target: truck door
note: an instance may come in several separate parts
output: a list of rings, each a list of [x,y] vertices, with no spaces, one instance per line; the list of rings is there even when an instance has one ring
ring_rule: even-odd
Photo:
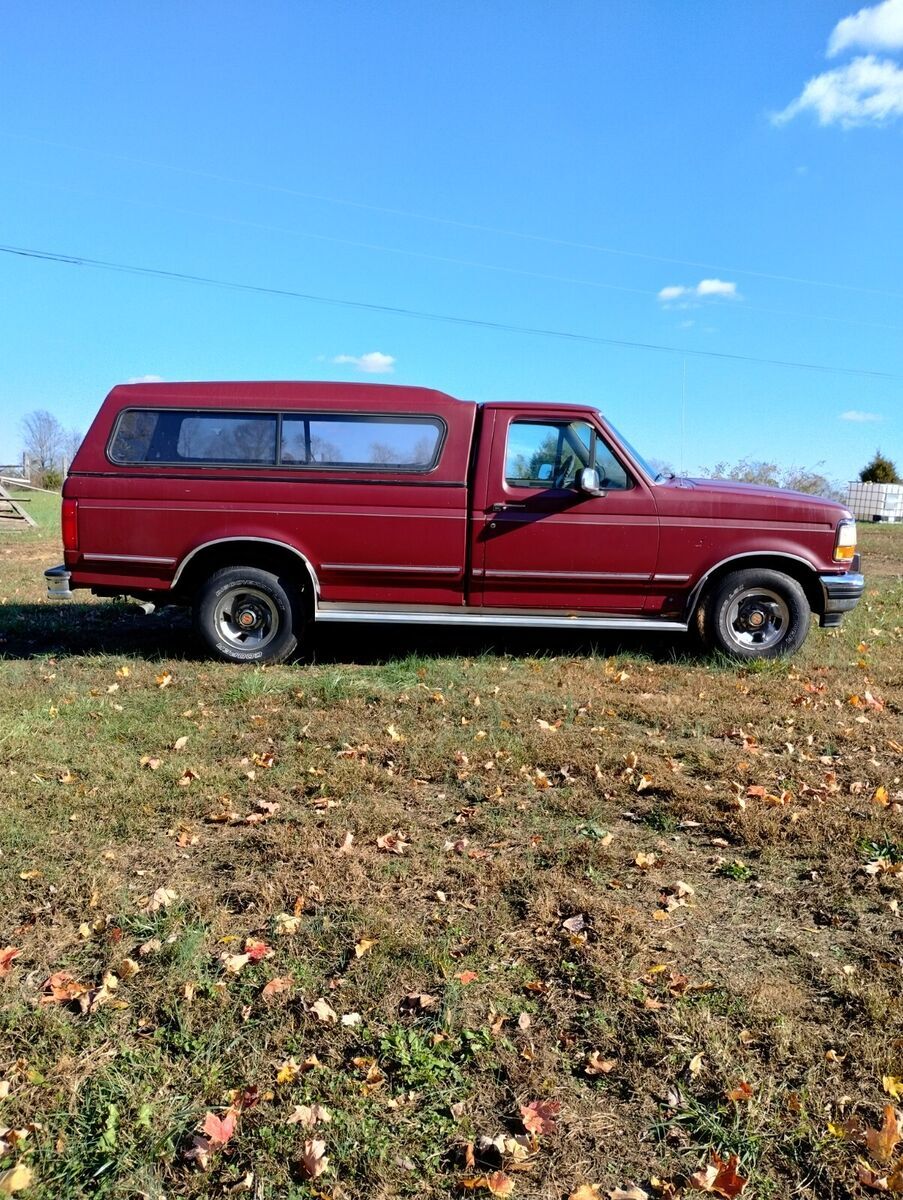
[[[657,561],[659,525],[651,486],[617,452],[602,425],[587,414],[570,417],[559,410],[527,409],[495,409],[483,432],[485,453],[478,467],[474,496],[472,560],[474,577],[471,603],[494,607],[560,609],[618,613],[642,611]],[[590,496],[575,487],[581,467],[596,465],[604,490],[601,496]]]

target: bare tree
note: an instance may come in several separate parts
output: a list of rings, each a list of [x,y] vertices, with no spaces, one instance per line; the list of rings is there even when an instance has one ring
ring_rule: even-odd
[[[46,410],[37,410],[27,414],[22,421],[22,433],[25,451],[32,473],[40,476],[42,481],[50,474],[58,472],[62,457],[65,432],[62,426],[55,416]]]
[[[71,428],[63,432],[61,447],[63,463],[67,469],[70,465],[83,440],[83,433],[79,430],[75,428]]]

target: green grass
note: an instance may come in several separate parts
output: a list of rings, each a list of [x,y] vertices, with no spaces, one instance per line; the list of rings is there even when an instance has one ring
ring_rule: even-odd
[[[694,658],[681,643],[589,642],[569,636],[392,633],[374,649],[369,632],[321,633],[310,663],[244,670],[195,658],[187,623],[99,600],[62,606],[43,599],[41,570],[59,559],[55,523],[33,533],[3,534],[0,621],[0,943],[22,951],[0,980],[0,1078],[10,1082],[0,1120],[29,1136],[0,1155],[0,1171],[21,1161],[35,1173],[26,1198],[219,1197],[248,1184],[259,1200],[376,1196],[452,1198],[464,1179],[503,1168],[526,1200],[565,1195],[587,1181],[606,1191],[656,1175],[680,1187],[713,1153],[738,1155],[755,1197],[854,1197],[860,1144],[827,1129],[853,1110],[874,1127],[882,1117],[884,1075],[903,1076],[897,904],[902,878],[863,871],[872,860],[900,861],[903,530],[864,530],[868,596],[840,632],[814,632],[796,659],[758,670]],[[520,1107],[538,1099],[559,1102],[558,1128],[530,1144],[527,1164],[481,1141],[524,1132]],[[60,970],[93,989],[112,971],[121,982],[96,1011],[41,1001],[46,979]],[[185,1158],[207,1113],[222,1114],[239,1105],[236,1133],[202,1170]],[[303,1147],[322,1136],[331,1166],[316,1182],[304,1179]],[[286,1122],[298,1105],[323,1104],[333,1119],[312,1132]],[[265,940],[273,953],[230,974],[223,957],[242,954],[247,939]],[[395,831],[409,844],[402,855],[381,852],[376,839]],[[307,1067],[281,1085],[277,1073],[290,1057]],[[176,892],[170,904],[148,911],[157,888]],[[319,999],[348,1023],[317,1017]],[[267,999],[262,990],[273,979],[289,982]],[[744,1080],[750,1100],[726,1098]]]

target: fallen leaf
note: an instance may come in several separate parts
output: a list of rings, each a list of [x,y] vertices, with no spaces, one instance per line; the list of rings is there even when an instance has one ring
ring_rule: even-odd
[[[235,1130],[236,1120],[234,1113],[227,1112],[225,1116],[221,1118],[211,1112],[207,1112],[203,1127],[203,1133],[208,1139],[211,1145],[218,1148],[226,1145],[233,1135]]]
[[[300,928],[302,923],[302,918],[297,915],[293,915],[285,912],[281,912],[274,917],[274,931],[276,935],[283,936],[290,936],[296,934]]]
[[[898,1193],[903,1192],[903,1164],[898,1164],[891,1174],[882,1174],[875,1170],[864,1161],[859,1160],[857,1164],[857,1171],[859,1183],[870,1190],[878,1191],[884,1193],[894,1192]]]
[[[317,1178],[327,1170],[329,1161],[326,1152],[326,1142],[318,1139],[305,1141],[300,1161],[300,1165],[305,1177],[310,1180]]]
[[[51,975],[42,985],[43,994],[40,1001],[42,1004],[51,1003],[60,1003],[65,1004],[79,999],[90,991],[88,985],[77,982],[71,974],[65,971],[59,971]]]
[[[594,1051],[587,1056],[587,1061],[584,1067],[584,1073],[591,1077],[610,1073],[617,1065],[618,1060],[615,1058],[603,1058],[600,1051]]]
[[[178,900],[178,894],[173,890],[169,888],[160,886],[152,895],[146,903],[143,910],[146,914],[153,914],[172,905],[177,898]]]
[[[238,975],[242,970],[251,960],[251,956],[246,953],[236,953],[232,954],[225,952],[220,956],[227,974]]]
[[[557,1126],[555,1119],[561,1108],[561,1102],[553,1100],[535,1100],[519,1107],[526,1132],[542,1135],[554,1133]]]
[[[176,739],[172,748],[175,751],[180,751],[185,748],[189,739],[187,735],[183,735]]]
[[[568,1200],[602,1200],[599,1185],[584,1184],[580,1186],[568,1196]],[[609,1197],[613,1194],[609,1192]]]
[[[903,1095],[903,1081],[900,1077],[888,1076],[883,1076],[882,1081],[882,1085],[886,1093],[894,1099],[900,1099]]]
[[[702,1073],[704,1062],[704,1054],[700,1052],[695,1055],[690,1061],[688,1067],[690,1074],[695,1077],[697,1077]]]
[[[609,1200],[650,1200],[649,1193],[635,1185],[630,1185],[625,1188],[616,1188],[608,1193]]]
[[[402,1014],[409,1015],[419,1015],[435,1006],[437,1002],[437,997],[428,993],[416,992],[410,992],[401,1002],[399,1007]]]
[[[456,973],[454,977],[465,987],[479,978],[478,973],[471,970],[463,970],[463,971]]]
[[[900,1132],[897,1111],[893,1105],[885,1105],[883,1124],[878,1128],[866,1127],[864,1133],[865,1141],[871,1156],[880,1163],[887,1163],[891,1160],[895,1148],[901,1137]]]
[[[751,1100],[753,1093],[752,1088],[748,1082],[743,1080],[734,1088],[726,1091],[725,1095],[727,1099],[738,1102]]]
[[[378,849],[383,852],[400,855],[404,854],[410,843],[404,840],[403,835],[398,831],[393,831],[377,837],[376,842]]]
[[[21,955],[21,950],[13,946],[8,946],[0,950],[0,977],[7,975],[11,970],[13,961]]]
[[[361,958],[377,943],[377,939],[363,937],[354,945],[354,953],[356,958]]]
[[[293,1056],[291,1056],[280,1065],[277,1071],[276,1081],[278,1085],[282,1086],[294,1082],[301,1072],[301,1067]]]
[[[245,941],[244,949],[251,962],[257,963],[263,959],[273,956],[273,949],[265,942],[257,939],[247,938]]]
[[[13,1195],[28,1188],[33,1182],[33,1172],[28,1166],[21,1162],[8,1169],[0,1172],[0,1195]]]
[[[748,1180],[737,1172],[738,1157],[735,1153],[727,1160],[722,1160],[718,1154],[714,1153],[710,1164],[692,1175],[689,1181],[692,1186],[702,1191],[713,1193],[731,1200],[740,1194]]]
[[[327,1109],[317,1103],[310,1105],[297,1105],[292,1113],[286,1120],[286,1125],[299,1124],[306,1129],[312,1129],[319,1123],[327,1124],[331,1122],[331,1115]]]
[[[262,989],[261,996],[265,999],[269,999],[274,996],[290,990],[294,987],[294,979],[290,976],[284,977],[277,977],[267,982]]]
[[[310,1006],[310,1010],[314,1013],[321,1022],[329,1024],[334,1024],[338,1022],[338,1015],[335,1011],[323,998],[319,998]]]
[[[514,1181],[502,1171],[497,1171],[491,1174],[467,1177],[460,1180],[460,1186],[468,1190],[485,1190],[496,1196],[507,1197],[512,1195],[514,1190]]]

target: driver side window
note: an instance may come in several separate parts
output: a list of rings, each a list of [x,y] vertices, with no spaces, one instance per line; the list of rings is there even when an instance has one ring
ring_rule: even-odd
[[[626,474],[603,442],[597,438],[595,429],[586,422],[539,422],[513,421],[509,427],[505,466],[505,479],[508,486],[538,489],[565,489],[573,487],[580,469],[595,464],[608,488],[623,489],[629,486]]]

